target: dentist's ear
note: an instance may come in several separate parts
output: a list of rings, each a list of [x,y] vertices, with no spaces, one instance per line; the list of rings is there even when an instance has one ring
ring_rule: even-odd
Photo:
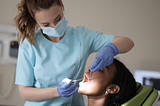
[[[61,1],[61,6],[64,12],[64,9],[65,11],[64,6],[62,0]]]
[[[120,91],[120,87],[118,85],[114,84],[111,84],[107,87],[106,92],[105,94],[107,95],[108,94],[115,94],[119,92]]]

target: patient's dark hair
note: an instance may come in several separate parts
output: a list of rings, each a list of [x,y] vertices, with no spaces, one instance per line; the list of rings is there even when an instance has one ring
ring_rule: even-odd
[[[133,76],[126,66],[123,63],[116,59],[115,58],[113,64],[115,65],[116,69],[116,71],[114,77],[111,81],[112,84],[116,84],[120,87],[120,91],[116,94],[109,94],[106,96],[106,100],[105,101],[104,106],[119,106],[124,103],[130,99],[135,95],[136,89],[136,84],[135,80]]]

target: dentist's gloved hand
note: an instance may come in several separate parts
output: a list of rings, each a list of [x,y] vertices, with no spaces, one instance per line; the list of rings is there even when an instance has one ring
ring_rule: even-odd
[[[109,43],[105,46],[99,51],[97,56],[95,56],[95,60],[93,62],[90,66],[91,71],[93,72],[98,71],[98,70],[107,66],[111,64],[112,63],[113,63],[114,56],[118,54],[119,52],[118,48],[117,47],[117,46],[112,43]]]
[[[78,90],[78,87],[75,88],[76,82],[72,82],[72,80],[67,78],[65,78],[65,80],[64,78],[60,84],[63,84],[59,86],[58,85],[57,90],[60,96],[68,98],[69,97],[73,94]]]

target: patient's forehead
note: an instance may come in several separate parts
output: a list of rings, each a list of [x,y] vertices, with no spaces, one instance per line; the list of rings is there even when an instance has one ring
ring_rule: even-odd
[[[113,63],[111,64],[110,65],[105,67],[110,74],[115,74],[116,70],[117,72],[115,64]]]
[[[110,64],[109,66],[105,67],[105,69],[106,73],[105,71],[106,77],[109,77],[109,83],[115,76],[115,74],[117,70],[116,71],[116,67],[114,63]]]

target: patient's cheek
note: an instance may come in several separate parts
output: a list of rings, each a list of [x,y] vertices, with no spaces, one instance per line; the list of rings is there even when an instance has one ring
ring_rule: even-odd
[[[78,93],[80,93],[84,95],[98,95],[103,91],[99,88],[101,87],[96,84],[88,83],[86,83],[80,82],[79,85]]]
[[[79,85],[78,93],[82,93],[82,94],[86,92],[84,92],[85,90],[86,88],[87,90],[86,85],[87,87],[87,83],[84,83],[80,82]]]

